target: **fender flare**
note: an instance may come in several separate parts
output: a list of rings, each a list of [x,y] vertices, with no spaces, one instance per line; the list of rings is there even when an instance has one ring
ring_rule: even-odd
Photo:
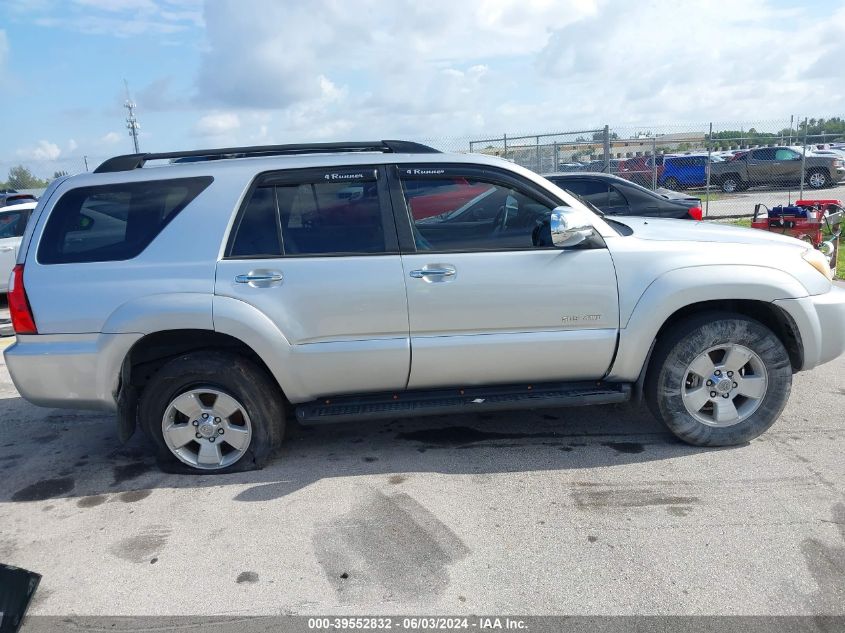
[[[681,309],[694,304],[711,301],[738,300],[749,300],[770,303],[780,299],[806,297],[808,292],[799,281],[782,270],[761,266],[735,264],[695,266],[672,270],[655,279],[641,295],[626,322],[620,329],[619,343],[615,359],[606,379],[616,381],[637,381],[644,369],[650,350],[660,330],[670,317]]]

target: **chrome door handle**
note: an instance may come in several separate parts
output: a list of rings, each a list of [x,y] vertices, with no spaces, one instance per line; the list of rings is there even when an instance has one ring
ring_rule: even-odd
[[[279,282],[283,281],[283,277],[282,273],[277,272],[273,273],[253,273],[237,275],[235,278],[235,283],[269,282]]]
[[[417,269],[410,271],[410,277],[418,279],[422,279],[429,276],[446,277],[450,277],[455,276],[456,272],[455,268],[433,268],[427,269]]]

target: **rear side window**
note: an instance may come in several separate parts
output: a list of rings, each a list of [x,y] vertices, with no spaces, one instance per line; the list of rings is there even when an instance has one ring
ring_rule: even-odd
[[[377,254],[389,252],[386,241],[384,214],[374,170],[362,175],[360,168],[348,180],[344,171],[304,175],[305,182],[295,180],[296,174],[267,175],[242,210],[227,257],[236,258],[251,258]],[[338,183],[325,181],[339,174],[343,177]]]
[[[69,191],[62,196],[53,209],[45,227],[38,250],[38,261],[43,264],[75,263],[126,260],[134,258],[144,250],[169,222],[212,182],[212,177],[198,177],[83,187]]]
[[[376,180],[346,182],[317,182],[277,186],[276,191],[285,254],[289,256],[382,253],[386,251],[385,236]]]
[[[28,213],[10,211],[8,212],[0,213],[0,238],[4,238],[19,237],[23,235],[29,215]]]

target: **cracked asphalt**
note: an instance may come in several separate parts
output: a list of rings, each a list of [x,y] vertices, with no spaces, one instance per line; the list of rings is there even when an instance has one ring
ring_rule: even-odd
[[[767,434],[743,447],[704,450],[680,444],[640,407],[620,406],[378,422],[302,430],[287,442],[278,457],[263,471],[223,476],[167,475],[156,468],[140,435],[120,447],[111,415],[37,408],[23,401],[0,366],[0,560],[44,575],[29,613],[46,615],[315,614],[792,614],[845,614],[845,357],[822,367],[796,376],[792,396],[782,418]]]

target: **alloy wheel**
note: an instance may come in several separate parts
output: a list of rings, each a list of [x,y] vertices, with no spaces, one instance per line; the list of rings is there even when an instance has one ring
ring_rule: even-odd
[[[230,466],[239,460],[247,451],[252,437],[252,426],[248,415],[243,405],[231,396],[216,389],[199,387],[182,393],[175,397],[165,411],[162,421],[162,431],[165,442],[170,450],[180,461],[198,469],[217,470]]]
[[[766,369],[761,357],[747,347],[736,344],[724,344],[709,349],[697,356],[687,367],[682,388],[682,401],[688,413],[701,423],[714,427],[728,427],[741,423],[752,415],[759,407],[767,393],[768,381]]]

